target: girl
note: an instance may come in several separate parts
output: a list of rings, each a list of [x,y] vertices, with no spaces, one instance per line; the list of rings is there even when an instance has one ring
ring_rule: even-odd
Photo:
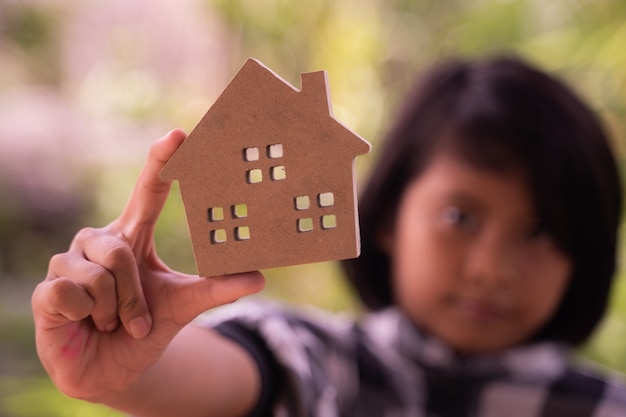
[[[371,312],[356,321],[315,312],[296,312],[268,302],[241,302],[213,313],[201,323],[187,325],[198,313],[262,289],[263,279],[258,273],[199,279],[172,271],[159,260],[153,246],[153,229],[170,187],[158,180],[157,173],[185,136],[177,130],[156,142],[127,207],[116,221],[102,229],[85,229],[78,234],[67,253],[52,257],[47,279],[36,288],[33,298],[39,356],[57,386],[68,395],[106,404],[142,416],[272,415],[309,416],[626,416],[626,388],[573,366],[569,351],[587,339],[605,311],[614,270],[621,201],[619,175],[606,138],[591,112],[561,83],[515,58],[503,57],[474,62],[449,62],[434,69],[411,94],[388,138],[361,201],[362,257],[343,263],[348,277]]]

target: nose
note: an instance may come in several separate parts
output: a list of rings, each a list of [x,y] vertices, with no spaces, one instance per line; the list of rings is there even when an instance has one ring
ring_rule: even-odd
[[[484,235],[476,239],[468,252],[466,262],[464,274],[464,278],[474,286],[481,287],[487,289],[505,288],[512,283],[516,275],[517,268],[516,264],[515,245],[510,242],[497,236],[492,236]]]

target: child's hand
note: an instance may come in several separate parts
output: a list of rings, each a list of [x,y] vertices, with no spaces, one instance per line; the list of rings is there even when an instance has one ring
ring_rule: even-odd
[[[201,278],[172,271],[159,258],[155,250],[153,238],[155,224],[169,193],[171,183],[162,182],[158,177],[159,171],[185,138],[183,131],[175,130],[152,144],[149,156],[127,205],[120,217],[104,228],[81,230],[74,239],[68,252],[54,256],[51,260],[46,280],[39,284],[32,297],[38,355],[59,390],[73,397],[108,403],[115,402],[131,391],[132,387],[159,358],[177,333],[201,312],[258,291],[263,287],[264,279],[259,272],[212,278]]]

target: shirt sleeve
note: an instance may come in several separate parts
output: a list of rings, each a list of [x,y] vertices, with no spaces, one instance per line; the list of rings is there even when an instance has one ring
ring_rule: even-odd
[[[276,303],[254,300],[242,300],[236,303],[201,317],[198,324],[216,329],[239,344],[250,353],[258,365],[263,385],[261,399],[255,410],[260,415],[267,410],[268,402],[272,411],[266,415],[287,415],[296,417],[317,415],[336,416],[343,414],[340,410],[353,403],[354,392],[358,389],[358,372],[355,366],[351,334],[352,324],[351,320],[342,320],[336,315],[327,315],[317,311],[294,311]]]
[[[261,391],[257,404],[249,415],[249,417],[261,417],[271,415],[276,398],[282,384],[282,380],[281,373],[274,356],[271,352],[262,338],[257,334],[251,331],[237,322],[225,322],[216,326],[214,329],[223,336],[231,340],[239,345],[248,352],[253,359],[259,371],[261,382]]]

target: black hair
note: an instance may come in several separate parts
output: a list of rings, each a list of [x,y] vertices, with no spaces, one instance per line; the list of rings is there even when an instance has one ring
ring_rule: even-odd
[[[392,230],[402,194],[407,184],[422,172],[437,149],[444,145],[463,159],[482,168],[501,172],[520,167],[527,176],[537,214],[561,250],[571,259],[573,267],[569,285],[554,316],[533,336],[531,340],[560,340],[575,346],[587,339],[605,312],[616,266],[616,254],[622,199],[619,171],[607,137],[592,111],[562,82],[513,56],[499,56],[475,61],[448,61],[432,69],[409,94],[395,124],[390,131],[360,199],[360,221],[362,232],[361,257],[343,262],[344,270],[366,307],[375,310],[394,304],[389,256],[381,244],[381,236]]]

